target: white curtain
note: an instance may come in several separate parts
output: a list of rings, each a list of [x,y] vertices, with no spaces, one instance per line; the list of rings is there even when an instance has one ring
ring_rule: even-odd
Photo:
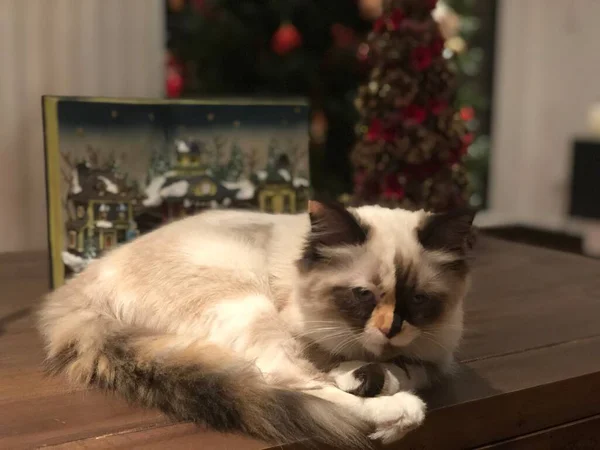
[[[568,217],[568,211],[571,168],[572,139],[586,134],[587,115],[591,105],[600,101],[600,26],[600,0],[500,0],[494,92],[490,186],[490,222],[514,222],[563,231],[578,231],[580,224]]]
[[[45,94],[68,95],[156,97],[163,95],[164,29],[164,2],[160,0],[0,0],[0,252],[46,249],[46,228],[44,162],[41,103],[41,96]]]

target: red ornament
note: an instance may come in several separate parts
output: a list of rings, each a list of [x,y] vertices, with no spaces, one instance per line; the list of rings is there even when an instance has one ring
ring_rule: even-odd
[[[430,49],[426,47],[415,47],[411,53],[411,61],[414,68],[418,71],[422,71],[426,69],[431,65],[432,61],[432,55]]]
[[[427,113],[426,109],[420,106],[415,104],[411,104],[404,108],[402,112],[402,116],[405,121],[415,122],[419,124],[423,123],[427,117]]]
[[[191,0],[192,5],[196,11],[203,12],[206,6],[205,1],[206,0]]]
[[[444,40],[439,37],[434,39],[430,47],[432,56],[437,57],[441,55],[444,48]]]
[[[393,142],[395,135],[393,129],[388,128],[384,128],[383,124],[381,120],[375,117],[372,121],[368,129],[366,136],[367,140],[372,142],[378,140],[383,140],[387,142]]]
[[[463,121],[468,121],[473,120],[475,115],[473,107],[467,106],[466,107],[462,107],[460,110],[460,116]]]
[[[380,119],[373,119],[368,129],[367,135],[367,139],[370,141],[374,141],[378,139],[382,136],[383,128],[383,127],[382,123]]]
[[[357,55],[359,62],[364,63],[368,61],[370,52],[370,48],[368,44],[363,42],[358,46]]]
[[[435,99],[430,101],[429,106],[430,111],[435,115],[440,115],[443,111],[447,109],[449,105],[447,100],[442,99]]]
[[[405,17],[405,15],[401,8],[395,8],[391,13],[389,17],[388,26],[388,30],[393,31],[398,30],[401,24]]]
[[[399,182],[398,178],[398,174],[390,174],[385,177],[383,184],[384,186],[383,193],[383,197],[390,200],[399,200],[405,197],[405,193],[404,186]]]
[[[436,8],[438,0],[424,0],[428,9],[432,10]]]
[[[382,17],[381,17],[377,19],[374,24],[373,29],[376,33],[379,33],[383,31],[386,27],[386,20]]]
[[[282,56],[301,46],[302,42],[302,37],[295,26],[290,23],[283,23],[278,29],[273,36],[271,42],[271,47],[274,52],[279,55]]]
[[[349,47],[353,45],[355,41],[355,35],[354,31],[350,28],[337,23],[332,25],[331,32],[334,42],[337,47],[345,48]]]
[[[174,12],[178,12],[182,11],[185,6],[185,0],[169,0],[168,2],[168,6],[170,10]]]
[[[181,96],[183,89],[183,78],[180,72],[179,72],[173,68],[167,68],[166,89],[166,93],[169,98],[176,98]]]
[[[474,134],[472,133],[467,133],[462,137],[462,141],[465,146],[468,146],[472,144],[474,140]]]

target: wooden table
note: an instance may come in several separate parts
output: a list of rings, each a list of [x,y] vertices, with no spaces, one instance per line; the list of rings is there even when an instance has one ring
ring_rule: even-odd
[[[473,289],[468,301],[466,334],[460,355],[461,370],[456,378],[426,394],[431,409],[425,425],[393,448],[400,449],[454,449],[473,448],[506,449],[600,449],[600,262],[571,255],[482,237],[478,247]],[[164,449],[168,448],[229,449],[258,449],[267,447],[264,443],[237,436],[226,436],[200,429],[190,424],[172,424],[160,413],[132,408],[119,399],[93,391],[69,388],[63,379],[47,379],[41,372],[42,349],[30,313],[36,301],[47,289],[46,259],[44,254],[12,254],[0,256],[0,449],[51,447],[65,449]]]

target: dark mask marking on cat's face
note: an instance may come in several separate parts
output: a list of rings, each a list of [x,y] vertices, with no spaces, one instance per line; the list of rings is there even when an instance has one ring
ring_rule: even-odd
[[[405,321],[415,326],[424,326],[432,323],[441,315],[443,308],[443,303],[437,294],[424,292],[417,284],[417,276],[411,264],[405,267],[397,267],[396,272],[396,283],[395,294],[396,302],[394,314],[394,321],[398,320]]]
[[[363,328],[369,320],[377,304],[377,300],[374,294],[370,291],[358,288],[342,287],[334,287],[331,291],[331,296],[335,305],[337,310],[346,321],[353,326]]]

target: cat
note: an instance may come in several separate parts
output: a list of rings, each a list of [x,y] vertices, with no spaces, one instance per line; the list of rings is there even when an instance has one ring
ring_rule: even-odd
[[[274,443],[308,440],[345,448],[368,448],[373,440],[387,443],[399,439],[423,422],[427,405],[413,392],[428,385],[432,379],[453,369],[453,355],[462,335],[463,301],[469,285],[469,248],[474,212],[467,210],[442,214],[369,206],[348,209],[335,202],[309,201],[308,214],[282,215],[230,210],[210,211],[175,221],[106,253],[45,298],[39,313],[39,328],[46,345],[48,372],[65,374],[73,381],[118,393],[134,403],[157,408],[176,419],[205,424],[219,431],[244,433]]]

